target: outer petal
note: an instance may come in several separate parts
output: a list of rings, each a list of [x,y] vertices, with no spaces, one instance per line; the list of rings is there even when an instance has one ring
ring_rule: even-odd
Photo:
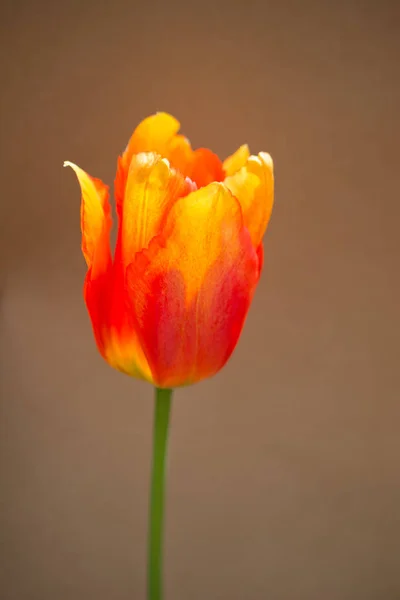
[[[82,193],[81,216],[82,238],[82,248],[88,267],[84,288],[84,297],[91,320],[96,341],[100,353],[110,365],[131,375],[151,380],[151,372],[132,325],[132,317],[127,309],[124,274],[119,265],[113,266],[111,256],[109,239],[111,226],[110,207],[108,199],[108,188],[99,180],[91,177],[76,165],[66,162],[64,166],[70,166],[76,172]]]
[[[81,188],[81,219],[82,241],[82,250],[89,269],[91,270],[91,278],[95,278],[105,272],[111,262],[110,241],[110,231],[112,223],[110,213],[110,209],[108,187],[101,180],[90,177],[86,172],[73,163],[66,161],[63,166],[70,166],[76,174]]]
[[[166,212],[177,199],[192,190],[191,182],[186,181],[181,174],[170,168],[168,160],[153,153],[140,153],[132,157],[126,185],[121,226],[121,241],[122,261],[125,266],[133,261],[135,253],[147,247],[151,239],[160,232],[161,224]]]
[[[157,385],[167,387],[192,383],[215,374],[226,362],[237,343],[258,279],[258,260],[247,230],[243,226],[242,214],[237,201],[223,185],[215,183],[188,195],[175,203],[166,217],[162,233],[152,241],[148,250],[139,254],[127,271],[127,280],[137,331]]]
[[[105,347],[106,343],[104,335],[107,330],[107,323],[109,311],[110,284],[112,275],[112,267],[110,245],[110,232],[111,226],[110,207],[108,197],[108,187],[99,180],[93,178],[73,163],[66,161],[63,166],[70,166],[76,174],[81,188],[81,212],[82,250],[88,266],[88,271],[85,279],[84,296],[92,324],[95,337],[100,353],[105,357]]]
[[[235,174],[226,178],[224,183],[228,188],[238,199],[241,205],[243,213],[245,226],[249,229],[253,244],[257,248],[261,241],[269,221],[272,210],[274,198],[274,183],[273,164],[272,159],[269,154],[262,152],[257,156],[250,156],[245,165]]]
[[[185,180],[182,175],[170,168],[168,161],[157,154],[148,152],[133,155],[131,160],[124,192],[123,209],[119,213],[120,221],[112,281],[109,287],[112,291],[110,301],[108,325],[105,346],[105,358],[114,368],[133,376],[146,379],[153,383],[153,378],[150,366],[137,335],[130,305],[126,292],[126,265],[132,262],[137,252],[147,247],[150,241],[160,230],[166,212],[177,199],[193,189],[192,183]]]

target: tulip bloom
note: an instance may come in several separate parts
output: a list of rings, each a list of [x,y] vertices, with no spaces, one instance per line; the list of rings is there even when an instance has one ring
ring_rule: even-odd
[[[119,157],[115,182],[115,197],[119,226],[114,258],[110,248],[111,213],[107,186],[70,162],[66,162],[76,173],[82,193],[81,212],[82,248],[88,267],[84,288],[84,295],[99,351],[111,366],[127,374],[147,380],[159,388],[170,388],[193,383],[213,375],[222,368],[230,356],[238,340],[260,276],[263,258],[262,238],[271,214],[274,191],[273,164],[270,156],[264,152],[251,157],[247,145],[243,146],[223,162],[208,149],[193,150],[188,140],[178,133],[180,125],[176,119],[164,112],[145,118],[135,130],[124,153]]]

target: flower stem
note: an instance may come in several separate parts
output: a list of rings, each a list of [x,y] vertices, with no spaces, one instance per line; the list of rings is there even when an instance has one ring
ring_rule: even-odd
[[[156,388],[155,393],[155,408],[153,442],[153,455],[151,489],[149,522],[148,555],[148,600],[162,600],[162,550],[165,490],[165,471],[170,413],[172,394],[172,390]]]

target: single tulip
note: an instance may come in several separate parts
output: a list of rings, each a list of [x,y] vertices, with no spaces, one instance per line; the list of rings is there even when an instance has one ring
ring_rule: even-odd
[[[159,113],[144,119],[135,130],[124,153],[119,157],[115,182],[115,196],[119,226],[114,258],[110,246],[111,215],[108,187],[70,162],[64,163],[75,171],[81,188],[81,213],[82,249],[88,268],[84,288],[84,295],[99,351],[111,366],[127,374],[147,380],[159,388],[171,388],[193,383],[213,375],[223,367],[232,353],[239,337],[259,279],[263,260],[262,238],[267,226],[273,205],[274,189],[273,164],[270,155],[263,152],[251,157],[246,144],[223,162],[208,149],[192,150],[189,141],[178,133],[181,124],[167,113]]]

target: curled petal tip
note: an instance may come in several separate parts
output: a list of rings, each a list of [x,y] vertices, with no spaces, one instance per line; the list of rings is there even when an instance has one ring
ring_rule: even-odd
[[[82,169],[75,164],[69,161],[64,161],[63,166],[64,167],[68,167],[72,168],[78,177],[81,171],[83,173]]]
[[[263,162],[267,165],[273,170],[273,160],[270,154],[265,152],[261,152],[260,151],[259,156]]]
[[[258,165],[260,167],[266,166],[267,167],[273,172],[274,165],[273,164],[273,160],[270,154],[266,152],[261,152],[256,156],[251,156],[249,159],[249,163],[254,165]]]

